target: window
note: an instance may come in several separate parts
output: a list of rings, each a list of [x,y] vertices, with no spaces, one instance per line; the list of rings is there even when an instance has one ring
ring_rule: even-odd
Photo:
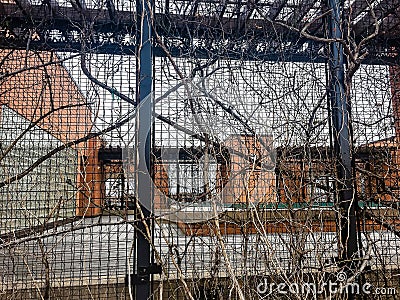
[[[179,160],[175,162],[169,162],[168,166],[169,190],[170,197],[174,198],[178,200],[187,201],[205,200],[207,197],[207,191],[213,192],[215,189],[216,183],[217,161],[213,158],[209,158],[206,163],[203,155],[200,159],[183,160]]]
[[[311,182],[309,191],[310,195],[310,200],[316,202],[333,202],[333,195],[335,184],[335,179],[329,175],[324,175],[317,177]]]

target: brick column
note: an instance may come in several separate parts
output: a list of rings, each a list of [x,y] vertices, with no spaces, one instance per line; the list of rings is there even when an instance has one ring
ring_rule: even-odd
[[[230,168],[229,173],[229,177],[221,192],[221,198],[224,203],[234,203],[238,204],[247,203],[272,202],[276,202],[275,185],[275,173],[271,170],[265,170],[255,163],[260,160],[263,164],[270,164],[270,152],[262,146],[259,140],[256,140],[254,136],[238,135],[233,135],[224,143],[227,148],[240,152],[243,155],[239,155],[232,152],[230,156]],[[263,140],[263,142],[268,145],[272,143],[272,136],[262,136],[257,138]]]
[[[162,160],[155,160],[154,165],[153,163],[154,173],[154,183],[155,187],[154,194],[154,209],[163,209],[168,208],[167,201],[167,196],[169,193],[169,179],[167,170],[168,166],[164,164],[163,164]]]
[[[390,66],[389,69],[389,75],[392,98],[391,97],[392,101],[393,115],[395,123],[395,127],[396,139],[399,140],[400,138],[400,66]]]
[[[87,217],[100,215],[102,211],[101,207],[104,201],[105,192],[104,179],[104,168],[98,158],[98,151],[101,145],[101,140],[97,138],[87,141],[83,150],[79,151],[80,155],[78,161],[78,166],[77,183],[78,189],[76,207],[76,216],[85,216]]]
[[[395,137],[394,141],[395,145],[398,145],[400,138],[400,65],[389,66],[389,77],[391,92],[391,97],[393,113],[395,132]],[[391,188],[395,187],[394,193],[398,193],[399,180],[400,176],[399,170],[400,166],[400,150],[394,150],[391,155],[392,159],[391,163],[395,165],[390,169],[389,175],[390,173],[389,180],[385,180],[385,185],[391,186]],[[391,196],[386,195],[383,200],[392,200],[396,201],[396,199]]]

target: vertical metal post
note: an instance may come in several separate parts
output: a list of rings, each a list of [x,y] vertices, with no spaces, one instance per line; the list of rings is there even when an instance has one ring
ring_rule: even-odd
[[[354,187],[352,169],[352,153],[350,121],[350,106],[345,84],[343,46],[340,42],[335,42],[330,45],[329,61],[330,73],[330,99],[333,130],[334,152],[336,160],[338,194],[337,194],[340,210],[340,235],[342,249],[340,249],[339,258],[343,261],[347,262],[345,265],[351,268],[355,265],[351,262],[355,257],[358,251],[357,235],[356,228],[356,200],[354,193]],[[328,0],[328,4],[332,11],[331,17],[329,21],[329,26],[330,38],[335,39],[343,39],[342,29],[341,31],[342,9],[341,0]]]
[[[137,200],[140,206],[144,220],[137,222],[138,229],[136,236],[136,256],[137,262],[136,266],[137,277],[135,293],[136,295],[136,300],[146,300],[150,298],[151,290],[151,276],[150,272],[151,256],[151,251],[150,244],[146,236],[146,227],[151,229],[151,224],[150,219],[153,201],[153,195],[151,187],[150,165],[151,161],[150,157],[151,147],[152,110],[153,62],[151,32],[151,20],[149,4],[152,0],[136,0],[137,24],[137,73],[136,77],[137,91],[137,139],[136,148],[137,158],[136,162],[137,170],[136,174],[137,184]],[[137,214],[138,218],[141,218],[140,214]]]

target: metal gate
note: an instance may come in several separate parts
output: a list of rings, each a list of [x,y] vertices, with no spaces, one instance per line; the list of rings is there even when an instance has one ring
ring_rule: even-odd
[[[400,114],[398,43],[400,2],[384,0],[323,1],[307,0],[242,1],[180,0],[144,1],[80,1],[0,0],[0,297],[6,299],[353,299],[398,299],[400,275],[399,160]]]

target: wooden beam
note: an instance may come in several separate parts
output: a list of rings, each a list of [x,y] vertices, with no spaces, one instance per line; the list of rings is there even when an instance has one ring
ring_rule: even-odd
[[[267,16],[270,20],[275,20],[276,18],[279,14],[283,8],[286,4],[288,0],[275,0],[273,3],[273,4],[269,10]]]
[[[386,25],[388,27],[392,27],[400,22],[398,18],[391,18],[387,21],[394,23],[392,24],[386,22],[382,24],[383,20],[392,14],[399,12],[400,4],[400,0],[388,0],[386,1],[382,1],[374,7],[372,8],[375,14],[376,19],[372,16],[371,9],[369,9],[365,12],[364,16],[357,20],[354,24],[354,31],[356,35],[363,35],[365,36],[373,32],[375,25],[376,20],[380,23],[381,30],[388,30],[382,25]]]
[[[294,26],[300,29],[301,29],[304,24],[307,22],[302,19],[310,12],[310,11],[315,5],[318,0],[308,0],[304,2],[300,1],[299,5],[294,9],[290,17],[287,22],[289,25]]]
[[[20,9],[25,16],[28,16],[29,14],[30,8],[31,10],[31,5],[30,0],[14,0],[19,9]]]
[[[116,11],[115,6],[113,0],[106,0],[106,4],[110,19],[111,20],[115,22],[116,20]]]

